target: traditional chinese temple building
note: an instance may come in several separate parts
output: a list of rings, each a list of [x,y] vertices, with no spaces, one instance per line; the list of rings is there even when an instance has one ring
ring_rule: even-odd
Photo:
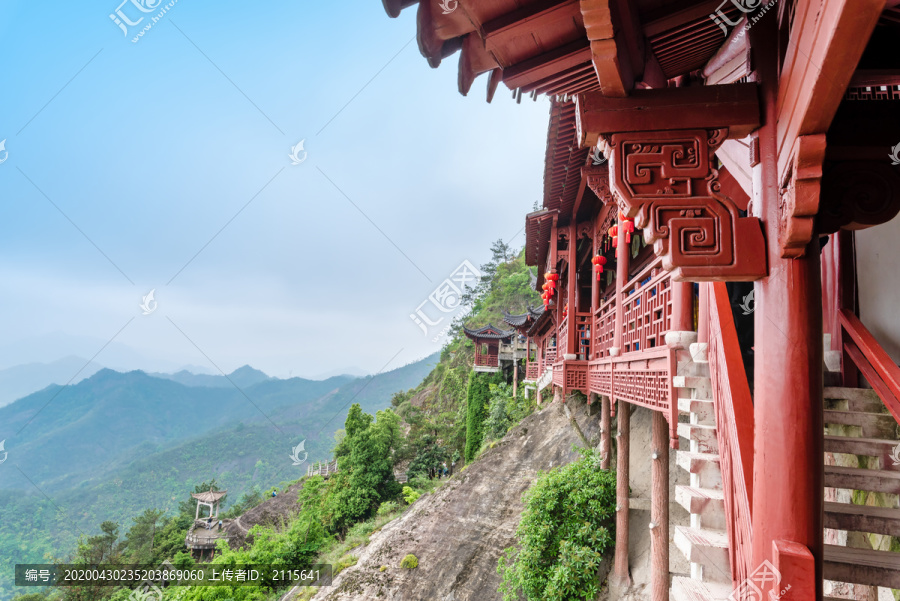
[[[542,209],[526,215],[526,262],[539,268],[536,288],[544,292],[545,311],[518,325],[529,338],[526,378],[561,401],[576,390],[599,404],[606,466],[617,470],[618,494],[615,563],[609,582],[620,589],[631,584],[629,470],[638,464],[651,473],[651,599],[884,599],[900,586],[900,329],[895,299],[900,297],[900,166],[900,13],[898,0],[458,0],[382,0],[389,16],[416,9],[419,49],[433,68],[458,53],[459,91],[467,95],[478,75],[485,74],[489,102],[502,82],[517,96],[551,97]],[[630,448],[630,415],[637,411],[652,411],[652,448]],[[690,563],[689,573],[670,573],[670,537]],[[679,505],[689,517],[672,523]]]

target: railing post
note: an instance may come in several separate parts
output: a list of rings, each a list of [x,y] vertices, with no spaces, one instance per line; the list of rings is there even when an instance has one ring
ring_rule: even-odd
[[[693,284],[689,282],[684,282],[672,281],[672,309],[671,330],[680,331],[694,331],[693,306]]]

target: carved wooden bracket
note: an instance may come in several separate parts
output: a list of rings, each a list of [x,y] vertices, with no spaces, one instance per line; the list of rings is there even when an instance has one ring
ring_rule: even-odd
[[[830,234],[840,229],[859,230],[891,221],[900,211],[900,171],[885,161],[862,160],[828,161],[824,167],[821,205],[816,220],[816,234]]]
[[[663,258],[663,265],[678,280],[703,281],[752,281],[766,276],[766,250],[760,222],[756,217],[742,217],[733,201],[723,194],[712,161],[713,155],[728,135],[728,129],[695,129],[614,134],[605,140],[609,162],[610,183],[620,210],[629,217],[634,217],[636,226],[643,228],[645,240],[653,244],[655,254]]]
[[[587,181],[587,185],[604,204],[609,204],[615,201],[609,183],[609,169],[607,164],[599,166],[582,167],[582,175]]]
[[[781,215],[778,231],[779,243],[782,258],[796,258],[804,255],[806,247],[812,239],[814,228],[814,221],[819,209],[822,169],[826,151],[825,133],[798,137],[785,175],[782,182],[780,207]]]

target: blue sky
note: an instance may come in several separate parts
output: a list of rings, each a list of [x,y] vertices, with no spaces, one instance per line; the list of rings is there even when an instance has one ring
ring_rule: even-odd
[[[488,258],[490,242],[501,237],[521,247],[525,214],[540,197],[548,108],[546,101],[515,103],[503,86],[490,106],[484,99],[486,81],[480,77],[467,99],[456,92],[457,55],[434,71],[417,52],[414,8],[390,20],[377,0],[330,3],[277,0],[263,4],[180,0],[135,44],[133,35],[166,4],[145,15],[129,0],[120,9],[133,20],[146,16],[127,38],[110,18],[122,0],[86,0],[78,5],[5,0],[0,8],[0,37],[5,58],[0,78],[0,136],[9,154],[0,166],[0,275],[3,284],[0,367],[76,354],[89,358],[114,339],[95,359],[103,365],[154,370],[193,365],[228,371],[247,363],[276,376],[313,376],[349,368],[372,372],[405,364],[440,348],[414,325],[408,316],[464,259],[478,265]],[[300,165],[292,165],[288,153],[302,139],[307,155]],[[157,311],[142,316],[141,299],[154,288]]]

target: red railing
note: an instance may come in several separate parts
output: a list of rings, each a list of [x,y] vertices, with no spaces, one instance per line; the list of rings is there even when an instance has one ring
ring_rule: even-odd
[[[751,573],[751,501],[752,497],[754,416],[752,399],[738,341],[728,294],[724,282],[701,284],[708,287],[710,320],[708,356],[716,418],[716,431],[723,485],[732,579],[736,583],[742,583]]]
[[[585,360],[590,359],[591,347],[591,313],[576,313],[576,325],[577,329],[574,352]]]
[[[476,348],[475,362],[475,366],[482,367],[499,367],[499,356],[496,352],[496,349],[490,349],[495,352],[481,353]]]
[[[569,322],[568,317],[564,317],[558,329],[557,340],[557,351],[559,355],[564,355],[570,352],[568,349],[568,324]]]
[[[592,358],[596,359],[609,356],[608,349],[612,346],[615,327],[615,299],[613,296],[611,299],[601,304],[594,316]]]
[[[665,345],[665,335],[671,325],[671,278],[669,272],[661,269],[661,259],[657,259],[633,278],[624,288],[622,293],[624,318],[623,344],[622,353],[650,350]]]
[[[849,357],[881,399],[896,421],[900,422],[900,368],[894,362],[856,315],[844,308],[838,316],[842,330],[846,335],[842,336],[845,355]]]
[[[537,362],[529,361],[526,366],[526,379],[532,381],[536,380],[539,375],[539,366]]]

